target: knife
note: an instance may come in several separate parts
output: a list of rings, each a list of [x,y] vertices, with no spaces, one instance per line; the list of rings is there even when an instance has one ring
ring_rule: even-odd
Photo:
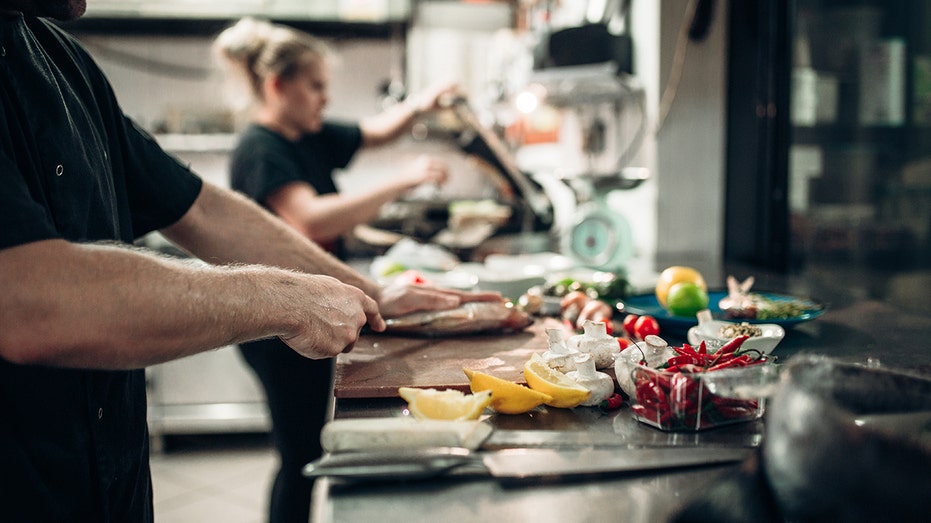
[[[500,480],[515,481],[571,478],[678,468],[727,464],[742,461],[754,451],[747,448],[697,447],[553,449],[509,449],[481,452],[455,447],[337,453],[328,454],[304,467],[303,474],[308,477],[327,476],[359,481],[382,480],[422,479],[449,473],[457,469],[465,468],[489,475]]]

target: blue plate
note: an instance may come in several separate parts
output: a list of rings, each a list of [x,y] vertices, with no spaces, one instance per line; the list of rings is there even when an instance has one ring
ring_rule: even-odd
[[[776,324],[788,329],[795,325],[812,320],[824,313],[824,305],[811,299],[766,292],[757,292],[753,293],[774,301],[799,301],[811,305],[800,315],[795,317],[781,319],[773,318],[762,320],[753,319],[745,320],[731,320],[724,318],[721,310],[718,305],[721,299],[727,296],[727,291],[709,291],[709,309],[715,319],[746,322],[752,324]],[[661,306],[653,293],[633,296],[619,302],[618,307],[623,304],[621,312],[638,315],[649,315],[655,318],[661,327],[679,331],[684,331],[698,323],[697,318],[672,315]]]

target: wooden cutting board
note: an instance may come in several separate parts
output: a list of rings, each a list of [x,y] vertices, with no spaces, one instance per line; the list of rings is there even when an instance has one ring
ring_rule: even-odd
[[[463,368],[478,370],[509,381],[526,384],[522,371],[524,363],[536,352],[543,353],[549,348],[545,328],[561,327],[561,322],[552,318],[537,318],[531,326],[521,332],[504,334],[461,336],[450,338],[432,338],[374,334],[364,335],[350,353],[338,355],[333,394],[338,398],[369,398],[398,397],[398,387],[411,387],[459,390],[468,393],[469,387]]]

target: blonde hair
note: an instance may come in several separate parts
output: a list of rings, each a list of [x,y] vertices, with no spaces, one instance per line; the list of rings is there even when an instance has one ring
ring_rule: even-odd
[[[277,76],[288,79],[310,65],[327,63],[331,58],[331,53],[324,42],[308,34],[289,27],[250,17],[242,19],[218,35],[213,44],[214,54],[245,78],[253,98],[260,101],[262,97],[262,82],[270,76]]]

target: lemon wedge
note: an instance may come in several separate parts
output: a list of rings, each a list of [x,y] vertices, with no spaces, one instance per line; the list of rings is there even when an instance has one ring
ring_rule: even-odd
[[[506,414],[522,414],[553,399],[550,395],[482,372],[469,369],[462,369],[470,381],[470,388],[473,393],[484,391],[491,391],[492,400],[490,406],[496,412]]]
[[[554,407],[563,408],[571,408],[579,405],[590,397],[591,391],[564,374],[549,367],[539,354],[535,353],[525,364],[523,370],[524,376],[530,388],[551,396],[553,398],[544,404]]]
[[[462,421],[463,420],[476,420],[490,404],[492,400],[492,392],[488,391],[467,395],[460,391],[451,389],[443,390],[400,387],[399,392],[400,396],[407,401],[410,412],[417,419]]]

